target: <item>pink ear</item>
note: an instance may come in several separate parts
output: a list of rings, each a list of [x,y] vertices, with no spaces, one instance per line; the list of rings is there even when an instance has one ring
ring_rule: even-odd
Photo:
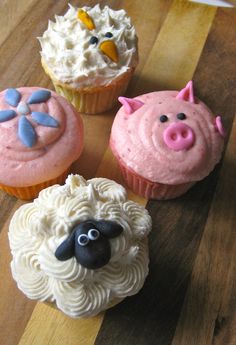
[[[123,97],[119,97],[118,99],[120,103],[124,106],[125,110],[125,111],[127,114],[131,114],[137,110],[144,105],[144,103],[136,99],[129,98]]]
[[[186,101],[193,103],[195,103],[194,95],[193,90],[193,82],[191,81],[189,81],[185,87],[180,91],[176,97],[176,99],[178,99]]]
[[[217,116],[215,120],[215,124],[216,128],[220,134],[224,139],[225,136],[225,130],[222,123],[221,118],[220,116]]]

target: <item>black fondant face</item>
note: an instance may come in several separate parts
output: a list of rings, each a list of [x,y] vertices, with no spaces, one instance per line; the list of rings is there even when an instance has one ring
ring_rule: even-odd
[[[77,261],[83,266],[90,269],[94,269],[101,268],[109,262],[111,255],[111,249],[110,245],[109,238],[114,238],[121,234],[123,228],[118,223],[111,221],[99,220],[101,221],[91,220],[83,222],[73,228],[72,232],[68,238],[60,244],[55,253],[56,259],[63,261],[67,260],[75,255]]]

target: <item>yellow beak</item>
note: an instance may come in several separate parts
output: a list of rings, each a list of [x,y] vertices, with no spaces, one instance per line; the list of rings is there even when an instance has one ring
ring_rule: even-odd
[[[80,9],[77,14],[78,18],[81,20],[88,30],[92,30],[95,29],[95,25],[92,18],[89,16],[87,12],[81,9]]]
[[[118,61],[118,53],[117,48],[114,42],[110,40],[106,40],[101,43],[99,47],[102,52],[112,60],[112,61],[117,63]]]

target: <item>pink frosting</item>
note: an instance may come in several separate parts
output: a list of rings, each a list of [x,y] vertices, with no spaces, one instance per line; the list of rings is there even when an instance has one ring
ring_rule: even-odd
[[[111,148],[116,157],[128,168],[132,170],[139,175],[153,182],[172,184],[178,184],[200,180],[209,174],[216,164],[220,159],[223,146],[223,139],[216,127],[215,118],[209,108],[202,102],[196,99],[196,103],[180,98],[175,98],[180,94],[176,91],[160,91],[139,96],[135,98],[145,104],[128,116],[124,106],[121,107],[116,116],[112,128],[110,142]],[[186,118],[181,120],[176,117],[180,113],[184,113]],[[160,115],[166,115],[168,119],[164,122],[160,121]],[[172,143],[178,138],[179,142]]]
[[[0,170],[0,183],[11,186],[20,187],[37,184],[57,177],[65,171],[79,156],[83,147],[83,124],[79,115],[73,107],[62,97],[51,91],[51,95],[50,99],[42,103],[29,105],[31,111],[44,112],[49,114],[59,122],[58,128],[45,127],[37,124],[32,120],[30,113],[26,116],[34,127],[37,133],[38,139],[35,145],[31,148],[23,145],[19,139],[17,133],[19,114],[14,118],[8,121],[0,123],[0,155],[1,159]],[[21,101],[26,102],[33,91],[39,90],[42,88],[34,87],[24,87],[16,89],[22,94]],[[5,91],[0,93],[0,110],[14,109],[17,113],[17,109],[7,104],[4,98]]]

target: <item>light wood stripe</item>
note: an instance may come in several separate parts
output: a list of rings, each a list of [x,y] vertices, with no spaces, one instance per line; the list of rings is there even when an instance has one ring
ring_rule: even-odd
[[[195,262],[189,287],[173,341],[171,345],[195,345],[197,340],[199,344],[229,345],[235,343],[230,341],[234,339],[233,334],[221,334],[227,338],[225,340],[218,336],[218,332],[224,326],[223,323],[235,322],[235,305],[231,305],[235,298],[236,270],[235,265],[236,241],[235,231],[236,217],[235,213],[236,207],[236,186],[235,182],[236,170],[235,158],[236,154],[236,120],[235,120],[225,155],[223,164],[206,225]],[[226,280],[221,279],[226,276]]]
[[[215,14],[215,8],[207,8],[193,4],[190,4],[185,1],[176,0],[171,7],[168,16],[145,64],[135,89],[136,94],[148,91],[158,89],[158,87],[179,88],[184,85],[187,80],[191,79],[195,69]],[[38,304],[34,310],[19,344],[22,345],[30,345],[35,344],[40,345],[51,344],[69,344],[92,345],[102,324],[103,318],[103,314],[98,316],[94,319],[82,320],[68,320],[63,314],[58,311],[40,304]],[[112,157],[110,150],[108,148],[95,175],[112,178],[119,182],[121,178],[116,163]],[[145,206],[146,200],[135,195],[129,192],[129,197]],[[181,23],[176,19],[180,14],[182,18]],[[67,339],[63,338],[62,329],[65,333]],[[68,327],[72,328],[72,332],[68,332]],[[151,13],[154,8],[150,8]],[[144,36],[139,39],[145,39]],[[189,57],[185,57],[187,53]]]

